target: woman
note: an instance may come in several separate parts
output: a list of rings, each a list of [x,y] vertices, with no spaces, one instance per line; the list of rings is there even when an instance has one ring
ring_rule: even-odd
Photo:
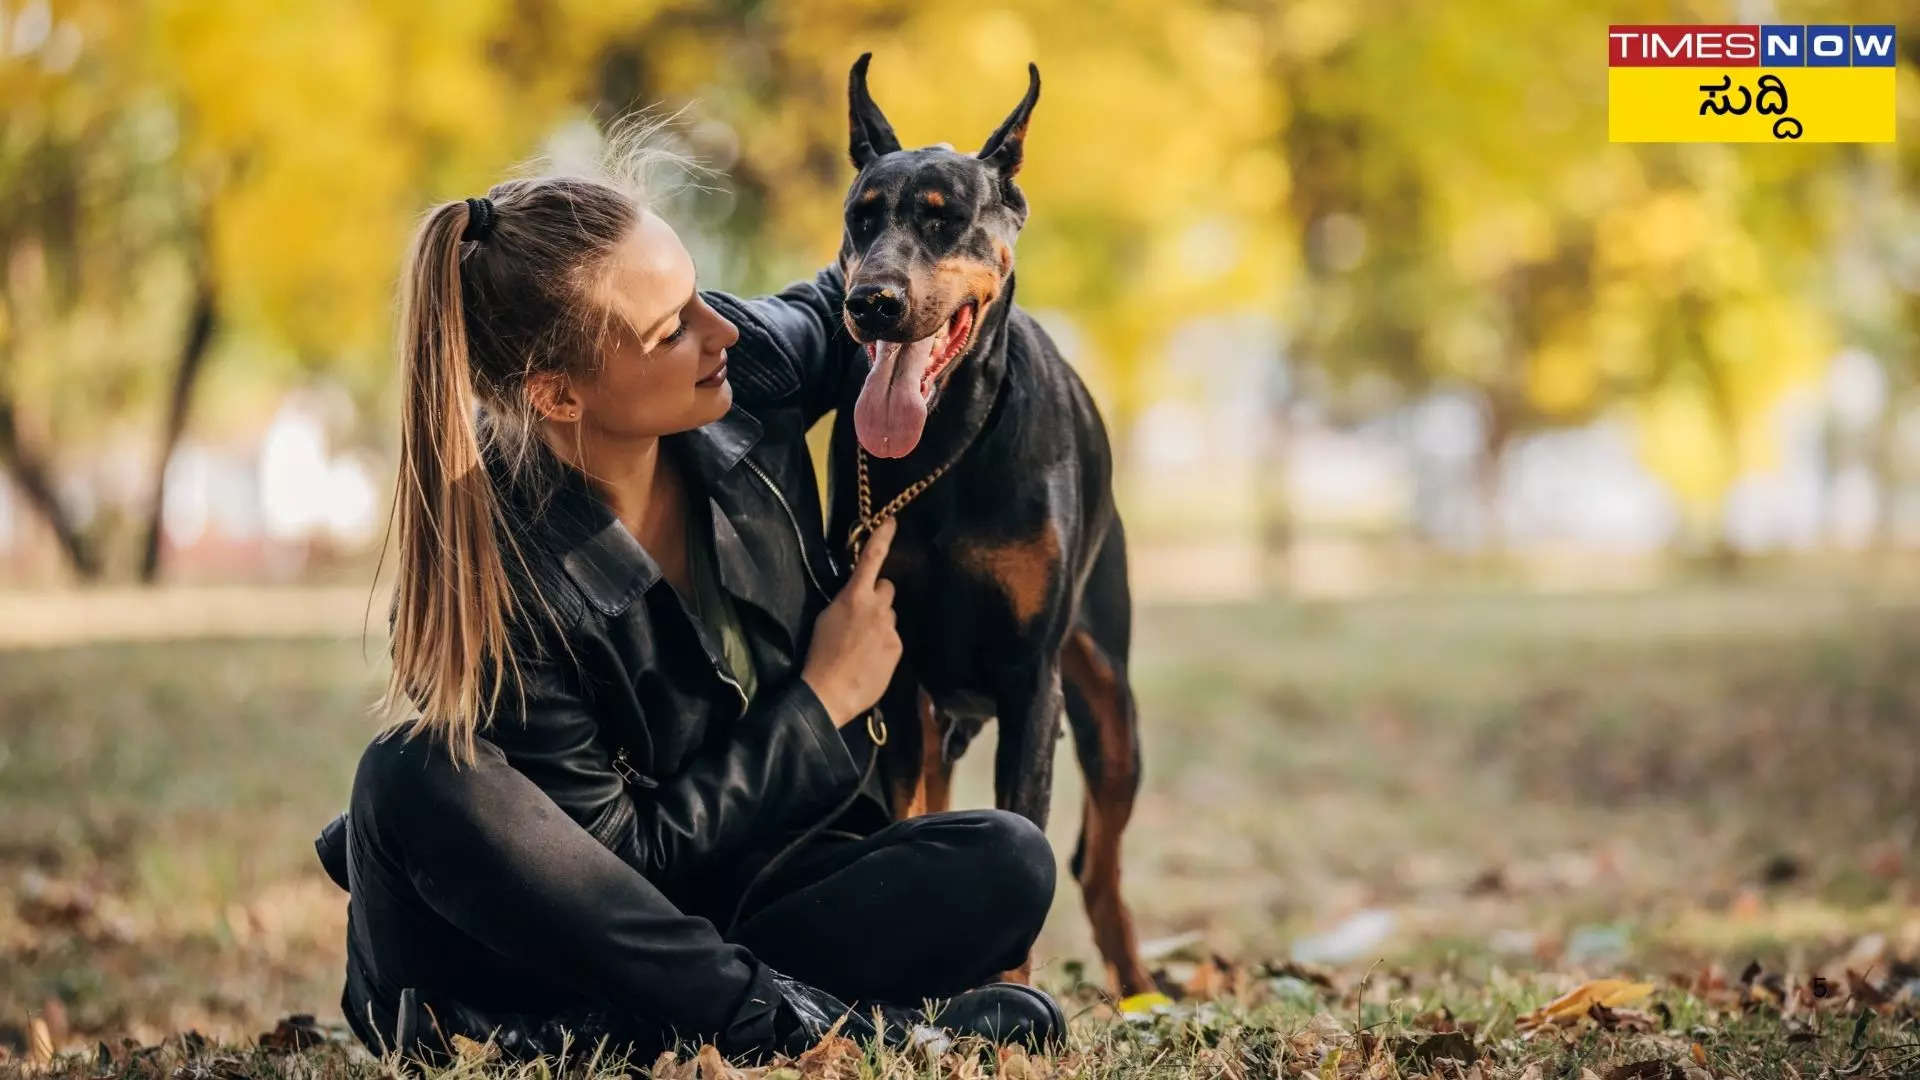
[[[558,1053],[563,1031],[649,1053],[677,1039],[713,1041],[732,1057],[800,1052],[845,1013],[848,1034],[898,1038],[909,1022],[1040,1045],[1065,1036],[1060,1008],[1037,989],[988,980],[1024,962],[1051,901],[1055,863],[1043,833],[1002,811],[954,812],[889,823],[863,772],[884,729],[868,716],[899,656],[889,583],[878,577],[892,530],[879,532],[836,596],[805,434],[861,354],[838,328],[839,273],[752,302],[697,290],[686,249],[629,185],[571,177],[500,183],[486,197],[437,206],[419,228],[405,270],[401,327],[406,396],[395,517],[398,559],[389,698],[410,713],[364,751],[348,809],[317,841],[329,873],[351,892],[344,1009],[358,1037],[375,1051],[443,1049],[453,1034],[496,1039],[512,1054]],[[751,389],[752,411],[733,402],[733,380]],[[926,998],[951,999],[922,1021]]]

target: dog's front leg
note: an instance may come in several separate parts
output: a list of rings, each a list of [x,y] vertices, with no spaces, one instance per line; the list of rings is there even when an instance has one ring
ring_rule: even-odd
[[[998,695],[998,741],[995,763],[996,806],[1025,816],[1044,830],[1049,812],[1054,751],[1063,709],[1058,664],[1050,661],[1026,680],[1010,680]],[[1031,955],[1021,966],[1001,973],[1002,980],[1024,983],[1031,982]]]
[[[997,807],[1021,814],[1044,829],[1048,817],[1055,745],[1059,731],[1062,703],[1058,662],[1052,657],[1035,671],[1013,675],[997,693],[998,741],[995,763],[995,794]]]

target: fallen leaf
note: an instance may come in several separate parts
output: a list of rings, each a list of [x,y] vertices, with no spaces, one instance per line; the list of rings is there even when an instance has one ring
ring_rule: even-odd
[[[671,1051],[663,1051],[655,1060],[648,1074],[654,1080],[696,1080],[697,1065],[694,1060],[680,1061],[677,1054]]]
[[[730,1064],[712,1043],[702,1045],[695,1059],[697,1080],[744,1080],[744,1074]]]
[[[1648,1012],[1626,1008],[1613,1009],[1597,1002],[1590,1006],[1587,1014],[1601,1029],[1616,1031],[1651,1032],[1661,1026],[1655,1015]]]
[[[259,1035],[256,1041],[263,1050],[276,1053],[301,1051],[328,1042],[325,1030],[319,1027],[313,1014],[295,1014],[279,1020],[273,1030]]]
[[[1651,994],[1655,988],[1652,984],[1631,982],[1617,979],[1603,979],[1587,982],[1528,1014],[1516,1019],[1516,1026],[1523,1029],[1550,1024],[1570,1024],[1586,1016],[1595,1004],[1610,1008],[1632,1004]]]
[[[854,1040],[839,1034],[844,1017],[834,1023],[816,1044],[803,1052],[795,1063],[805,1080],[855,1080],[864,1056]]]
[[[1868,1008],[1878,1010],[1887,1005],[1890,999],[1884,992],[1870,983],[1864,975],[1857,973],[1851,967],[1845,971],[1852,998]]]
[[[1234,989],[1234,972],[1230,963],[1216,953],[1197,964],[1191,976],[1184,981],[1183,989],[1188,996],[1205,1000],[1219,997],[1231,993]]]
[[[1155,1007],[1173,1004],[1173,999],[1162,993],[1150,991],[1123,998],[1114,1006],[1122,1015],[1149,1016]]]
[[[464,1035],[456,1033],[450,1037],[449,1042],[455,1054],[462,1062],[479,1063],[490,1061],[497,1057],[500,1051],[498,1045],[490,1039],[484,1042],[479,1042]]]
[[[1413,1046],[1411,1057],[1417,1063],[1431,1069],[1437,1060],[1447,1058],[1457,1060],[1463,1064],[1474,1061],[1476,1056],[1472,1039],[1462,1031],[1451,1031],[1432,1035]]]
[[[54,1055],[54,1042],[47,1023],[43,1018],[36,1016],[30,1018],[28,1023],[27,1058],[30,1064],[43,1065],[51,1063]]]
[[[1708,1060],[1706,1052],[1701,1043],[1697,1042],[1690,1043],[1690,1055],[1696,1064],[1703,1067],[1707,1066]]]
[[[998,1068],[995,1075],[1010,1080],[1042,1080],[1043,1074],[1022,1048],[1014,1046],[1001,1046],[998,1051]]]

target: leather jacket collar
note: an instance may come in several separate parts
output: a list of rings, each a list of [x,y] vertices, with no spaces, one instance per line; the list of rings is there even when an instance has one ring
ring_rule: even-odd
[[[568,531],[560,545],[562,565],[587,600],[604,616],[618,616],[662,578],[662,569],[575,470],[566,469],[556,497],[566,502],[567,516],[583,521],[587,527]],[[662,446],[688,467],[702,490],[688,494],[715,500],[709,516],[714,528],[713,544],[722,584],[733,594],[766,607],[769,600],[759,596],[752,562],[722,503],[728,488],[739,481],[735,472],[762,434],[758,420],[737,406],[720,419],[704,426],[664,437]]]

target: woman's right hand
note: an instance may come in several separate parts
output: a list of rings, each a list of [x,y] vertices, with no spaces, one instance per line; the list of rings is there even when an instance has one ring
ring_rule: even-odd
[[[879,577],[898,524],[891,517],[871,533],[845,586],[817,619],[801,676],[826,707],[836,727],[843,727],[876,703],[885,691],[903,651],[893,607],[894,585]]]

